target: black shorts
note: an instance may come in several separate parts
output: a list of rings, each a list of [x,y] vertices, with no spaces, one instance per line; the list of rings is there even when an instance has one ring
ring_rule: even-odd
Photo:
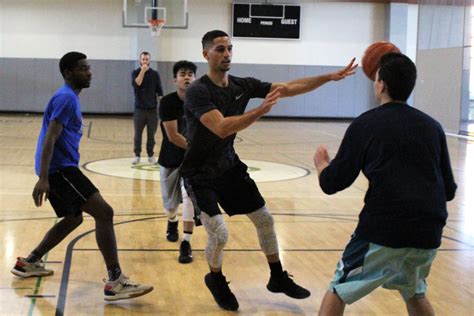
[[[49,175],[49,183],[50,189],[49,196],[49,200],[58,217],[63,217],[69,215],[79,216],[82,212],[81,208],[84,204],[94,193],[98,192],[98,190],[86,176],[76,167],[68,167]]]
[[[211,217],[221,213],[218,204],[230,216],[240,214],[247,214],[256,211],[264,206],[265,202],[256,185],[247,172],[247,166],[243,163],[239,161],[235,166],[228,170],[220,177],[213,179],[200,179],[184,178],[184,182],[186,190],[193,203],[196,215],[203,211]]]

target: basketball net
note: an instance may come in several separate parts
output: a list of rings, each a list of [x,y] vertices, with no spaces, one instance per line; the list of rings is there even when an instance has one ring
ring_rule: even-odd
[[[151,32],[152,37],[156,37],[160,36],[160,32],[163,26],[165,25],[166,21],[161,19],[151,19],[147,21]]]

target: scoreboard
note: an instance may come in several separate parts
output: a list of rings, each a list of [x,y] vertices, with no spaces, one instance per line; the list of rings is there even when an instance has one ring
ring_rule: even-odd
[[[241,3],[232,3],[232,37],[249,38],[280,39],[300,39],[301,11],[301,6],[297,5],[281,4],[263,4]]]

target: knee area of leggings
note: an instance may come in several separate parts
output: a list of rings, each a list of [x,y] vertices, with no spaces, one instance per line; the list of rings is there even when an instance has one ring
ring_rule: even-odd
[[[80,215],[75,215],[67,216],[63,219],[68,222],[68,224],[72,226],[76,226],[76,227],[82,224],[83,220],[83,218],[82,214],[78,214]]]
[[[218,246],[223,246],[227,243],[228,239],[228,231],[225,225],[219,225],[216,230],[215,232],[216,242]]]
[[[261,212],[260,212],[255,216],[252,218],[251,218],[255,223],[257,226],[262,227],[273,227],[274,225],[274,219],[272,215],[267,211],[266,210]]]
[[[274,224],[274,217],[268,212],[266,212],[265,218],[264,222],[266,226],[273,226]]]
[[[113,220],[114,212],[113,208],[107,204],[102,208],[101,209],[98,215],[99,219],[106,220]]]

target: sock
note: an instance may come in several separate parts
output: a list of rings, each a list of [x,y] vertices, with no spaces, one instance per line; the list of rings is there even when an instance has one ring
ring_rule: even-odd
[[[224,277],[222,273],[222,270],[218,271],[220,272],[214,272],[212,271],[210,272],[212,277],[215,278],[220,278]]]
[[[30,263],[32,263],[36,262],[40,260],[42,256],[38,256],[34,251],[32,251],[25,260]]]
[[[170,218],[167,220],[170,222],[177,222],[179,220],[178,216],[174,216],[176,217]]]
[[[108,267],[107,267],[109,279],[109,281],[113,281],[117,280],[120,276],[122,272],[121,273],[121,269],[119,265],[120,264],[115,264]]]
[[[183,240],[186,240],[187,242],[191,242],[192,232],[187,231],[183,231]]]
[[[270,262],[268,263],[271,271],[271,276],[278,276],[276,277],[283,275],[283,270],[282,266],[281,261],[277,261],[277,262],[270,263]]]

